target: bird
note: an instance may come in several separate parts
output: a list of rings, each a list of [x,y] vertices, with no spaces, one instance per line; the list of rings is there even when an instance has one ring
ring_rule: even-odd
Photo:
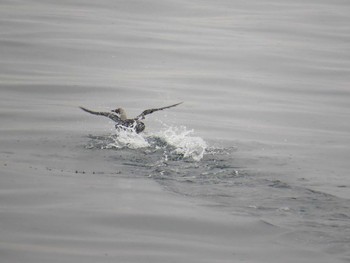
[[[79,108],[88,113],[95,115],[103,116],[107,117],[112,120],[116,123],[115,125],[116,129],[133,129],[137,134],[143,132],[146,126],[141,120],[145,119],[145,116],[154,112],[166,109],[177,106],[178,105],[184,103],[182,102],[179,103],[175,104],[172,105],[159,108],[148,109],[143,111],[143,112],[134,118],[128,118],[126,114],[126,111],[122,108],[117,108],[108,112],[101,112],[90,110],[86,108],[80,106]]]

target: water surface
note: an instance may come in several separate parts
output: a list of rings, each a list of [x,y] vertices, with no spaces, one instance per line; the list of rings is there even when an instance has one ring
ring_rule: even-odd
[[[163,190],[206,203],[210,207],[231,215],[239,214],[265,221],[274,226],[284,228],[289,239],[313,247],[337,260],[349,260],[349,186],[350,96],[349,85],[350,54],[349,45],[350,31],[349,4],[345,1],[249,1],[162,1],[105,1],[96,2],[88,1],[1,1],[0,76],[1,157],[4,167],[19,166],[31,170],[46,170],[48,175],[97,176],[103,181],[107,178],[146,178],[160,184]],[[106,119],[86,114],[78,106],[107,111],[116,107],[125,107],[129,115],[136,116],[147,108],[165,106],[182,101],[185,103],[167,111],[151,114],[146,121],[147,129],[145,134],[138,136],[132,134],[116,135],[113,124]]]

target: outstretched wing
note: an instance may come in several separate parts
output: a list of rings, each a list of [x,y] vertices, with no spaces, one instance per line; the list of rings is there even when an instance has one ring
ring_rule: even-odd
[[[152,109],[148,109],[144,111],[134,119],[140,120],[138,119],[143,119],[146,117],[144,116],[152,113],[156,111],[163,110],[169,108],[174,107],[178,105],[184,103],[182,102],[172,105],[160,108]]]
[[[90,110],[83,107],[78,107],[83,110],[84,110],[84,111],[94,115],[104,116],[109,118],[116,122],[119,122],[120,120],[120,119],[117,115],[110,112],[99,112]]]

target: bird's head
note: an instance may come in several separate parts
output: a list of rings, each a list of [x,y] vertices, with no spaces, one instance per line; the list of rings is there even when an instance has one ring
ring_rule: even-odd
[[[118,114],[120,114],[120,113],[122,109],[120,108],[115,109],[110,111]]]
[[[112,110],[110,111],[113,112],[119,115],[119,117],[123,120],[127,119],[125,110],[122,108],[116,108],[118,109]]]

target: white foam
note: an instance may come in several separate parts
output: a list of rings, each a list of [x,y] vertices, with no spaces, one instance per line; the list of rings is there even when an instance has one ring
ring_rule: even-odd
[[[183,158],[190,158],[196,161],[200,161],[203,157],[206,150],[207,146],[206,142],[200,137],[192,136],[194,132],[193,130],[187,130],[185,126],[176,127],[170,126],[163,124],[164,128],[158,132],[154,133],[144,133],[138,134],[132,129],[124,129],[118,130],[117,134],[110,135],[113,142],[108,144],[106,148],[118,148],[116,149],[125,148],[136,149],[150,147],[160,147],[152,142],[154,138],[159,139],[167,144],[166,145],[174,148],[170,153],[183,156]]]
[[[168,126],[167,127],[154,135],[166,141],[168,145],[175,147],[174,153],[178,154],[183,155],[184,158],[191,158],[196,161],[200,161],[203,157],[207,146],[206,142],[200,137],[192,136],[194,132],[193,130],[187,130],[185,126],[176,127]]]
[[[142,148],[149,147],[150,145],[142,134],[137,134],[134,129],[130,128],[131,129],[119,129],[116,134],[111,135],[112,142],[107,145],[107,148],[118,148],[116,149],[123,148],[137,149]]]

